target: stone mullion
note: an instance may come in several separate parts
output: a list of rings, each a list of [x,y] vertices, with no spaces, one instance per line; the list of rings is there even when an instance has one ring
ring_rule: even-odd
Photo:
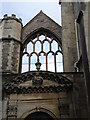
[[[47,34],[45,34],[45,39],[47,39]]]
[[[51,41],[50,43],[50,52],[51,50]]]
[[[58,44],[58,51],[59,49],[59,42]]]
[[[41,51],[43,51],[43,41],[41,41]]]
[[[31,56],[29,54],[29,72],[30,70],[30,64]]]
[[[57,72],[56,63],[56,55],[54,53],[54,62],[55,68],[55,72]]]
[[[39,62],[39,54],[37,54],[37,62]]]
[[[47,57],[47,53],[46,55],[46,71],[48,71],[48,64]]]
[[[37,34],[37,41],[39,41],[39,34]]]
[[[35,52],[35,43],[33,43],[33,52]]]

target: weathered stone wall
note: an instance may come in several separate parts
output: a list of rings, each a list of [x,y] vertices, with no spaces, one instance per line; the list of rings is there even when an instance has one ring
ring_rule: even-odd
[[[75,70],[74,65],[77,60],[77,51],[76,44],[75,29],[75,19],[74,12],[73,3],[69,2],[68,3],[64,2],[61,3],[62,21],[62,45],[63,51],[64,61],[63,59],[64,65],[64,71],[67,72],[74,72]]]
[[[86,2],[88,3],[83,3],[85,4],[84,17],[84,23],[85,33],[86,45],[88,58],[89,66],[89,71],[90,69],[90,39],[89,41],[90,37],[90,32],[89,34],[90,30],[89,31],[90,27],[89,22],[90,17],[89,19],[90,15],[90,9],[89,11],[90,6],[90,2]]]
[[[2,44],[2,72],[7,72],[18,73],[19,71],[20,62],[20,58],[21,42],[21,36],[22,24],[19,18],[18,20],[15,15],[9,16],[5,15],[3,19],[1,20],[0,27],[0,44]]]
[[[73,117],[78,118],[88,118],[88,109],[87,96],[86,89],[86,85],[83,73],[82,72],[78,72],[74,73],[76,72],[72,73],[68,72],[69,73],[63,73],[63,76],[67,77],[69,79],[73,82],[73,89],[71,95],[72,93],[72,98],[71,98],[73,102],[73,108],[74,112]]]
[[[7,115],[13,118],[17,117],[18,118],[24,118],[26,117],[31,113],[45,110],[47,110],[43,112],[46,112],[51,115],[53,114],[55,116],[60,119],[61,118],[87,118],[88,116],[87,101],[85,83],[83,75],[83,73],[59,73],[58,75],[66,77],[73,82],[73,89],[72,87],[71,91],[62,91],[58,93],[52,92],[42,93],[28,93],[16,94],[18,93],[11,94],[7,96],[4,96],[3,103],[3,117],[4,119]],[[17,109],[16,113],[15,111],[15,106]],[[13,79],[14,75],[12,76],[11,79],[12,79]],[[7,77],[9,80],[10,78],[9,76],[8,76]],[[7,108],[9,108],[8,112],[7,113]],[[17,75],[15,75],[15,76],[19,76]],[[52,114],[49,113],[51,112]],[[23,84],[24,86],[24,83]]]
[[[11,37],[19,41],[21,40],[21,25],[22,27],[21,19],[17,19],[15,15],[10,16],[6,15],[3,16],[5,17],[1,20],[0,27],[0,39],[5,38]]]
[[[31,113],[33,112],[42,111],[44,109],[51,112],[52,113],[59,118],[58,102],[58,94],[50,93],[52,94],[48,93],[50,94],[42,93],[44,94],[40,93],[36,94],[35,93],[33,94],[24,94],[24,95],[22,94],[17,96],[18,98],[18,107],[17,118],[23,118],[27,117],[30,113],[31,111]],[[14,96],[12,94],[10,98],[12,102],[14,100],[16,99],[12,97]],[[23,108],[22,106],[23,104]]]
[[[25,118],[30,114],[34,112],[39,112],[37,111],[45,112],[52,116],[53,117],[57,118],[59,119],[64,117],[65,118],[73,118],[74,113],[73,108],[72,100],[70,96],[71,96],[68,92],[68,94],[65,92],[62,92],[58,93],[39,93],[23,94],[11,94],[8,98],[6,97],[3,102],[3,118],[6,118],[6,116],[14,118],[16,117],[19,118]],[[17,109],[17,112],[15,112],[14,107],[18,108]],[[8,113],[7,110],[8,108],[12,108],[13,109],[9,109]]]
[[[78,3],[74,3],[74,9],[75,19],[77,20],[79,16],[80,11],[84,12],[83,13],[83,21],[85,34],[85,38],[86,42],[85,40],[86,44],[87,53],[89,66],[90,69],[90,46],[89,48],[90,44],[89,37],[90,39],[89,30],[90,26],[89,25],[89,9],[90,3],[88,2],[81,2],[83,3],[76,2]],[[78,49],[77,52],[77,54],[80,50],[79,62],[80,60],[80,58],[82,54],[82,49],[84,48],[81,47],[80,34],[80,28],[78,24],[77,23],[78,28],[77,26],[78,33],[76,34],[79,36],[77,40],[79,43],[79,45],[77,49]],[[81,68],[81,71],[83,71],[83,63],[81,66],[81,63],[79,67]],[[83,62],[82,60],[81,62]]]
[[[3,72],[7,72],[18,73],[19,72],[20,58],[20,45],[21,47],[20,43],[16,42],[18,41],[13,40],[13,38],[9,39],[11,38],[2,40],[2,70]]]

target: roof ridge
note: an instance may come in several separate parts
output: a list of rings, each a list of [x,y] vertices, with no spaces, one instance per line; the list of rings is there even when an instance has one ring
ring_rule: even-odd
[[[61,28],[61,26],[50,17],[41,10],[40,11],[40,12],[31,19],[23,28],[29,24],[31,22],[38,16],[41,14],[45,15],[47,17],[51,20],[56,24],[60,26]]]

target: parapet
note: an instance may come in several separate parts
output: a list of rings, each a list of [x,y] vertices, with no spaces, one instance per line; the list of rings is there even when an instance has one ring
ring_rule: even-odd
[[[10,16],[9,17],[6,13],[3,17],[3,19],[1,19],[0,26],[0,31],[1,35],[0,33],[0,38],[13,38],[19,41],[21,41],[21,33],[23,25],[22,23],[22,19],[20,18],[18,19],[15,14],[13,14]]]
[[[8,16],[8,14],[5,14],[3,17],[2,21],[5,20],[11,19],[12,20],[13,19],[17,21],[18,22],[22,23],[22,19],[21,18],[17,18],[15,14],[11,14],[11,16]]]

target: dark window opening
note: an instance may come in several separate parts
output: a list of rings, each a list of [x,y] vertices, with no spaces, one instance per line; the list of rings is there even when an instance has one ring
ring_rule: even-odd
[[[54,120],[49,114],[42,112],[36,112],[34,113],[33,113],[26,117],[24,120]]]

